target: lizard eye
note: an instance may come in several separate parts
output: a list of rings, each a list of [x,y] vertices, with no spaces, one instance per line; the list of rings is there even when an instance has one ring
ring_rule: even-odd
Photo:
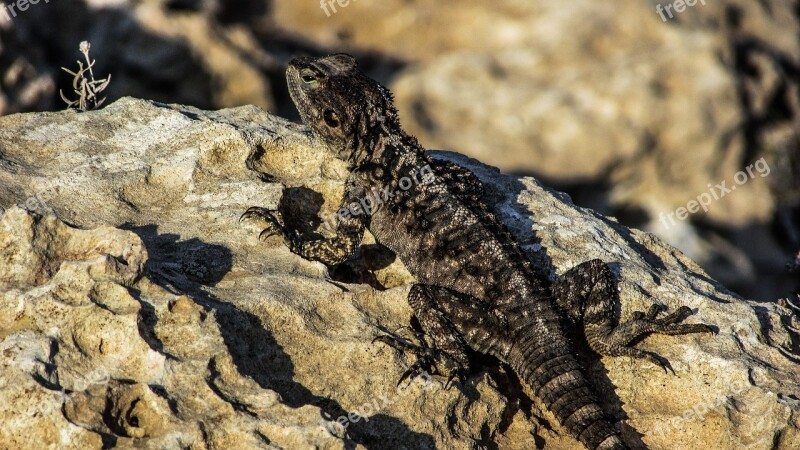
[[[328,109],[324,111],[323,116],[324,121],[329,127],[333,128],[337,128],[340,123],[338,116],[333,110]]]
[[[317,79],[317,75],[312,70],[308,69],[304,69],[301,73],[301,78],[304,82],[309,84],[313,83],[318,80]]]

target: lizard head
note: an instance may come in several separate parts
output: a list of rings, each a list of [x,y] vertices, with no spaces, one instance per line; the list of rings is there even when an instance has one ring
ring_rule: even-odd
[[[384,87],[358,70],[355,58],[346,54],[336,54],[320,58],[301,57],[291,60],[287,70],[287,80],[290,93],[303,121],[317,137],[324,141],[337,156],[355,166],[370,158],[377,138],[383,126],[397,125],[397,115],[390,93]]]

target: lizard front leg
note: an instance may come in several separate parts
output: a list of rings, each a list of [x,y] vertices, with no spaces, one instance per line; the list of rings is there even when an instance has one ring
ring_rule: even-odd
[[[332,238],[310,239],[303,239],[298,230],[287,228],[280,211],[257,207],[251,207],[240,217],[240,221],[256,219],[260,220],[266,225],[259,236],[259,240],[265,240],[269,237],[275,235],[281,236],[286,244],[292,252],[308,260],[319,261],[329,266],[335,265],[345,261],[351,257],[361,243],[368,218],[365,211],[361,210],[356,215],[354,210],[349,214],[341,216],[336,223],[335,234]],[[347,210],[356,200],[353,195],[348,195],[349,189],[341,203],[341,210]]]
[[[557,304],[571,321],[575,323],[583,322],[585,336],[591,348],[599,354],[609,356],[628,356],[647,360],[667,370],[670,367],[668,361],[656,354],[633,347],[632,342],[646,335],[655,334],[678,335],[713,332],[710,326],[703,324],[685,324],[679,323],[691,314],[691,309],[684,305],[670,314],[660,318],[661,309],[660,305],[653,305],[647,313],[637,311],[629,321],[619,324],[616,317],[615,308],[619,301],[619,297],[613,273],[606,263],[599,260],[592,260],[575,267],[563,275],[551,288]]]

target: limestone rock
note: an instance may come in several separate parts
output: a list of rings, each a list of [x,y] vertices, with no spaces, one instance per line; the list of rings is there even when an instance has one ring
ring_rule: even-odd
[[[320,217],[335,210],[345,172],[341,163],[311,139],[308,130],[251,106],[212,112],[127,98],[96,112],[26,114],[0,117],[0,203],[4,208],[0,231],[0,448],[100,448],[111,445],[151,448],[420,448],[579,449],[513,374],[489,360],[461,391],[443,389],[438,377],[417,379],[409,389],[395,389],[395,383],[411,360],[371,340],[379,333],[398,330],[409,322],[407,271],[368,240],[355,261],[330,270],[295,256],[277,241],[259,242],[257,224],[238,224],[239,214],[252,205],[283,209],[307,229],[320,226]],[[541,187],[534,179],[502,175],[498,170],[453,153],[435,153],[472,169],[489,187],[488,199],[534,259],[553,276],[594,257],[612,262],[620,280],[623,319],[655,302],[672,309],[685,303],[697,311],[691,319],[718,326],[717,336],[650,337],[638,345],[667,357],[678,375],[666,374],[645,362],[587,355],[586,364],[611,413],[623,418],[625,438],[636,448],[794,449],[800,446],[800,411],[797,337],[788,333],[788,307],[745,300],[733,295],[680,252],[647,233],[625,228],[611,219],[573,205],[566,195]]]

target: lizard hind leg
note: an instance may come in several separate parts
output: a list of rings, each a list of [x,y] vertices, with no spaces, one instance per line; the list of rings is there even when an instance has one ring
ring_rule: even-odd
[[[375,340],[385,343],[400,351],[408,351],[416,354],[417,360],[403,375],[400,382],[411,376],[418,376],[427,368],[438,374],[448,375],[447,386],[456,378],[463,385],[469,372],[468,343],[465,337],[472,326],[478,328],[489,316],[486,305],[470,297],[448,289],[431,285],[416,284],[410,289],[408,300],[414,315],[411,325],[418,325],[415,335],[419,344],[412,344],[391,336],[378,336]]]
[[[601,260],[592,260],[575,267],[562,276],[551,288],[557,304],[573,322],[583,321],[585,335],[591,348],[599,354],[609,356],[629,356],[634,358],[645,359],[667,371],[670,367],[668,361],[655,353],[642,350],[632,346],[634,341],[651,334],[680,335],[696,333],[713,333],[713,328],[704,324],[683,324],[682,321],[691,314],[691,309],[683,306],[663,317],[659,318],[662,308],[658,305],[652,305],[648,312],[636,311],[629,321],[619,324],[616,318],[615,308],[619,301],[619,296],[611,269]]]

